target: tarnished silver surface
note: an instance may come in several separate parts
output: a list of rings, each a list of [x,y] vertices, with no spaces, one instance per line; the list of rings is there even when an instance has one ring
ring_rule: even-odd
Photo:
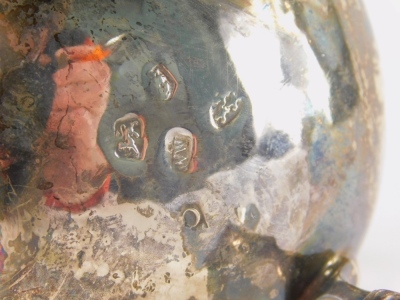
[[[90,5],[85,0],[21,1],[0,1],[0,162],[2,171],[0,209],[0,296],[6,299],[134,299],[141,297],[152,299],[315,299],[342,286],[335,281],[346,273],[342,269],[355,254],[368,221],[375,195],[381,134],[382,110],[376,85],[376,62],[369,32],[360,1],[346,0],[223,0],[130,0],[98,1]]]

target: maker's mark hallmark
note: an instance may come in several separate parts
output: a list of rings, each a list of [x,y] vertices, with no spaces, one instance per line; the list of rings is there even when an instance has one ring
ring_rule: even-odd
[[[124,116],[116,120],[114,124],[115,155],[119,158],[131,160],[143,160],[145,157],[148,143],[145,131],[145,121],[143,117],[134,113],[129,113]]]
[[[149,71],[149,76],[158,94],[162,101],[167,101],[172,99],[175,95],[178,88],[178,83],[173,74],[169,71],[167,67],[162,64],[158,64]]]
[[[210,107],[209,113],[210,117],[210,121],[213,127],[217,129],[220,129],[226,126],[235,120],[238,116],[242,108],[243,104],[243,99],[240,97],[236,97],[235,93],[231,92],[226,96],[222,99],[215,103]]]
[[[196,157],[197,149],[197,140],[195,136],[188,130],[180,127],[175,127],[168,131],[165,137],[165,149],[166,159],[172,169],[180,172],[191,173],[195,171],[197,167]]]

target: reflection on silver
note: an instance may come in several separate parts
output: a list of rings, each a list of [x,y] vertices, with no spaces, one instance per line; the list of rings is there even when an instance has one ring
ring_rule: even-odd
[[[244,224],[246,216],[246,207],[237,207],[235,211],[239,221],[242,224]]]
[[[162,64],[159,64],[152,68],[150,72],[150,76],[152,79],[162,101],[166,101],[171,100],[174,96],[177,90],[178,86],[178,82],[173,75],[167,68],[167,67]]]
[[[108,40],[105,44],[104,46],[107,47],[112,47],[120,43],[126,36],[125,34],[121,34],[117,36]]]
[[[168,162],[172,168],[178,171],[190,173],[194,172],[196,168],[196,164],[195,157],[197,150],[197,141],[195,137],[189,130],[180,127],[176,127],[169,130],[166,135],[165,140],[165,145],[166,157]]]
[[[329,294],[325,294],[316,299],[319,300],[343,300],[342,298],[336,295]]]
[[[246,207],[240,206],[235,209],[236,214],[239,221],[242,224],[248,228],[254,230],[257,226],[260,220],[260,213],[256,205],[252,203],[251,203]]]
[[[350,259],[348,261],[343,267],[340,271],[339,278],[343,281],[350,283],[348,284],[356,285],[358,280],[358,271],[357,266],[354,260]]]
[[[121,34],[119,35],[114,37],[110,39],[104,44],[103,48],[111,52],[112,53],[116,51],[120,47],[124,40],[126,40],[126,34]]]
[[[115,151],[115,155],[119,158],[134,160],[143,160],[145,156],[148,142],[145,133],[145,125],[144,118],[134,113],[128,113],[123,117],[116,120],[114,124]]]
[[[217,129],[224,127],[233,121],[239,114],[241,110],[242,106],[242,98],[237,98],[235,93],[231,92],[221,100],[211,106],[209,111],[211,124]]]

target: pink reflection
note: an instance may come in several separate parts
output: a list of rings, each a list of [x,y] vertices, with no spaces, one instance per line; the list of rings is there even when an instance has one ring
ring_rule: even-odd
[[[46,145],[44,149],[48,154],[44,161],[43,174],[43,179],[51,184],[51,188],[45,191],[46,205],[76,212],[97,204],[109,187],[111,169],[102,151],[97,143],[97,132],[100,120],[106,109],[110,90],[110,80],[111,72],[109,66],[102,61],[110,52],[90,43],[84,45],[69,47],[56,51],[56,57],[62,67],[52,76],[56,86],[56,91],[51,112],[47,124],[45,140]]]

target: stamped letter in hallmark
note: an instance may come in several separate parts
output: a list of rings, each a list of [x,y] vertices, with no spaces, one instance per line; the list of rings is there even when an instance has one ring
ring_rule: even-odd
[[[143,117],[134,113],[129,113],[124,116],[116,120],[114,124],[115,153],[116,157],[131,160],[143,160],[145,157],[148,143],[145,131],[145,122]]]
[[[175,95],[178,88],[178,83],[174,76],[167,68],[167,67],[162,64],[159,64],[153,67],[149,73],[149,77],[151,78],[152,82],[157,93],[160,98],[160,100],[165,101],[171,100]]]
[[[173,169],[180,172],[193,173],[196,169],[196,163],[195,158],[197,150],[197,140],[195,136],[188,130],[180,127],[176,127],[169,130],[166,135],[165,140],[165,149],[166,159],[171,167]]]

